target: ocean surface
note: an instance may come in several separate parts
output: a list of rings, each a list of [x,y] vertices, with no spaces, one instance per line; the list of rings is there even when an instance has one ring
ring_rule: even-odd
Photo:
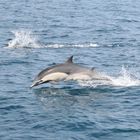
[[[121,140],[140,140],[140,1],[126,0],[13,0],[1,0],[0,3],[0,140]],[[95,67],[101,74],[109,77],[111,82],[104,81],[96,82],[94,80],[86,81],[77,81],[61,82],[53,85],[46,84],[30,89],[34,77],[43,69],[52,65],[65,62],[70,55],[74,55],[74,62],[90,68]]]

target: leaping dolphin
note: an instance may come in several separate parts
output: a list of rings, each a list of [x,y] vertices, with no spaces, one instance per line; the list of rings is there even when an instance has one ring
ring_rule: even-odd
[[[71,80],[82,80],[99,79],[105,79],[104,77],[100,77],[100,75],[94,68],[90,68],[78,65],[78,64],[73,63],[73,56],[71,56],[65,63],[59,64],[58,64],[54,66],[49,67],[41,71],[36,77],[33,82],[31,86],[32,87],[45,83],[52,82],[56,82],[64,80],[64,81]]]

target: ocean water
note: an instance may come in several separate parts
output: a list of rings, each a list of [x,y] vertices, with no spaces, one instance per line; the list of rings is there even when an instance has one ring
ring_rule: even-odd
[[[13,0],[1,0],[0,3],[0,140],[78,140],[140,140],[140,15],[140,1],[126,0],[106,1],[108,0],[69,0]],[[111,82],[102,81],[98,82],[92,81],[77,81],[61,82],[55,85],[47,84],[31,89],[29,88],[35,76],[43,69],[57,63],[63,63],[70,55],[74,55],[74,62],[90,68],[94,67],[103,75],[105,75],[111,79]]]

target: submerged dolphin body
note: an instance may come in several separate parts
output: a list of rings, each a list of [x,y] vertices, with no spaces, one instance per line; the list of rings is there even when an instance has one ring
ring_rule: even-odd
[[[71,56],[65,63],[56,65],[45,69],[40,72],[36,77],[31,86],[32,87],[45,83],[52,82],[54,81],[55,82],[63,80],[67,81],[68,80],[84,80],[97,79],[101,79],[100,75],[99,77],[99,73],[97,73],[93,67],[92,69],[85,67],[81,66],[77,64],[73,63],[73,56]],[[102,76],[103,80],[104,78]]]

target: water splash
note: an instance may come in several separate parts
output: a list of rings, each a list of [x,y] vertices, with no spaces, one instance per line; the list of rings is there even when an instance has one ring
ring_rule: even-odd
[[[40,44],[36,37],[35,37],[31,31],[22,30],[18,30],[16,31],[12,31],[12,32],[14,36],[15,37],[8,42],[8,46],[6,47],[11,48],[67,48],[65,47],[72,48],[79,48],[98,47],[98,44],[94,43],[90,43],[76,44],[51,44],[43,45],[45,44]]]
[[[82,86],[86,86],[95,88],[96,87],[100,85],[109,85],[116,86],[125,87],[136,86],[140,86],[140,81],[137,77],[136,79],[137,76],[133,74],[123,66],[121,70],[119,75],[117,76],[110,76],[106,74],[102,73],[99,74],[101,74],[100,76],[109,79],[107,80],[94,80],[82,81],[78,81],[78,83]]]
[[[137,78],[136,77],[138,76],[134,75],[134,72],[133,74],[123,66],[120,72],[120,75],[117,77],[110,77],[110,80],[113,82],[111,84],[115,86],[122,86],[126,87],[133,86],[140,86],[140,80]]]
[[[10,40],[7,47],[10,48],[25,48],[23,47],[28,48],[40,48],[40,44],[38,43],[36,38],[34,36],[33,38],[32,32],[28,31],[21,30],[19,31],[12,31],[12,32],[14,35],[14,39]]]

